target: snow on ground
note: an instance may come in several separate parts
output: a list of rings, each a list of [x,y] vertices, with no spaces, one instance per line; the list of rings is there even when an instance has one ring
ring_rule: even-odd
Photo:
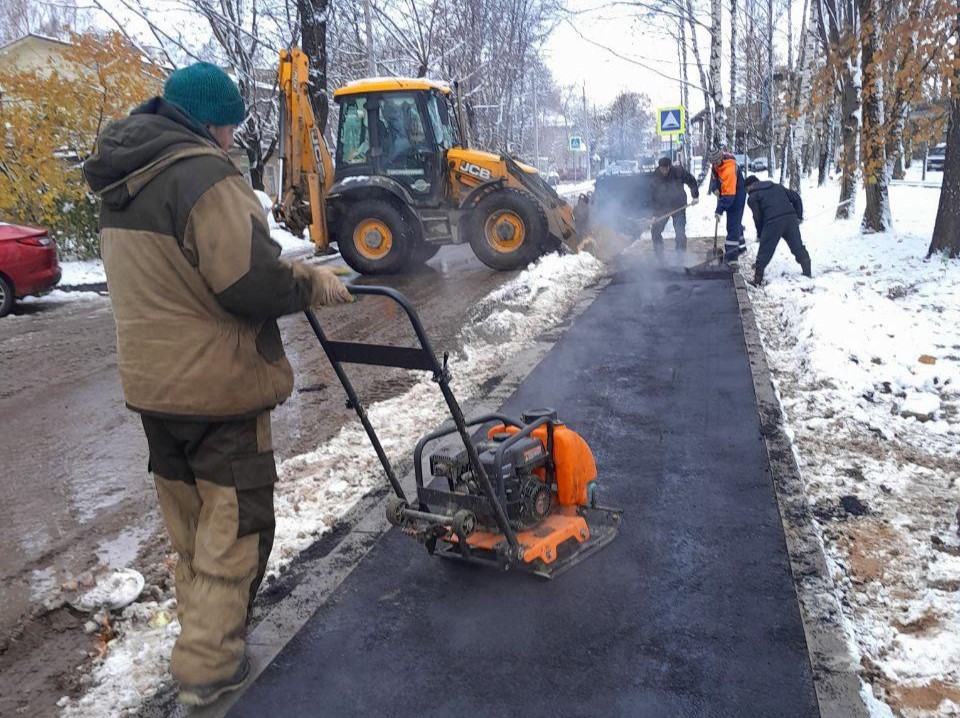
[[[588,254],[547,256],[477,304],[460,336],[464,348],[449,360],[453,390],[461,402],[468,402],[485,382],[497,376],[510,357],[527,347],[535,336],[561,323],[586,289],[604,274],[603,264]],[[360,424],[350,424],[314,451],[284,461],[279,468],[280,479],[274,492],[277,527],[268,573],[274,576],[325,532],[363,496],[385,483],[382,469]],[[175,619],[165,624],[167,614],[175,613],[175,602],[171,598],[162,603],[149,601],[128,606],[112,626],[119,636],[107,645],[104,658],[97,661],[90,676],[91,687],[80,699],[61,699],[62,716],[129,715],[169,680],[168,659],[179,628]],[[420,374],[419,381],[403,395],[370,406],[367,411],[387,454],[399,471],[409,469],[415,441],[429,427],[437,426],[447,418],[446,408],[438,389],[428,376]]]
[[[935,188],[894,186],[890,194],[896,232],[863,236],[858,225],[865,199],[859,195],[857,219],[835,223],[831,209],[839,192],[834,183],[827,187],[805,189],[803,236],[813,260],[814,280],[805,280],[784,243],[779,246],[763,288],[749,290],[790,435],[840,597],[855,655],[859,656],[872,716],[933,716],[960,715],[960,428],[960,263],[925,258],[940,194]],[[753,240],[740,270],[749,278],[757,249]],[[746,212],[747,237],[753,238],[752,217]],[[708,214],[700,222],[713,227]]]
[[[57,305],[76,302],[80,302],[95,301],[105,299],[102,295],[94,291],[65,291],[56,289],[39,296],[29,296],[16,300],[19,305],[36,305],[40,306]],[[20,315],[10,315],[17,319],[24,319],[34,316],[33,312]]]
[[[60,284],[68,286],[105,283],[106,279],[102,260],[96,259],[93,260],[61,261],[60,266],[62,273]]]

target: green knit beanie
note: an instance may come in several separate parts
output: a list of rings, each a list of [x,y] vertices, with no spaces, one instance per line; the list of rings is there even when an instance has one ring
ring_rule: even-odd
[[[204,62],[200,62],[175,71],[167,80],[164,86],[164,99],[176,105],[201,124],[215,126],[240,125],[246,116],[243,100],[236,85],[224,71],[212,64]]]

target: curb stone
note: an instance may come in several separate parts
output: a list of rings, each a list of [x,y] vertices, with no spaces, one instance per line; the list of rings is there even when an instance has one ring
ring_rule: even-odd
[[[834,583],[830,576],[822,544],[813,522],[813,517],[792,445],[785,431],[783,413],[774,389],[751,301],[742,274],[734,273],[734,282],[754,388],[762,433],[782,522],[820,711],[822,718],[868,718],[869,714],[861,696],[860,666],[852,651],[844,630],[842,612]]]

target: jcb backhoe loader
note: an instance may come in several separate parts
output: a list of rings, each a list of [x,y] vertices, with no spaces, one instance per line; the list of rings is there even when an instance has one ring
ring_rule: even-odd
[[[422,262],[434,255],[441,245],[469,242],[478,259],[496,270],[521,268],[543,253],[565,246],[575,250],[577,241],[573,210],[533,168],[507,156],[471,149],[464,137],[462,114],[449,85],[426,79],[365,79],[349,84],[333,93],[339,109],[335,167],[316,123],[307,92],[308,61],[299,49],[281,51],[279,73],[281,100],[280,142],[282,190],[274,214],[296,235],[308,228],[319,253],[335,241],[347,265],[364,274],[394,273],[414,262]]]

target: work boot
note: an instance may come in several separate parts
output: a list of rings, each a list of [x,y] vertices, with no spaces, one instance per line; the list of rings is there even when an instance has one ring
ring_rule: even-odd
[[[179,702],[193,706],[206,706],[211,704],[227,693],[240,689],[246,683],[250,673],[250,663],[248,658],[244,656],[234,676],[228,679],[212,683],[195,685],[181,685],[178,697]]]
[[[735,242],[728,242],[725,243],[723,260],[728,263],[736,263],[740,254],[739,245]]]
[[[806,259],[800,261],[800,264],[803,276],[808,277],[812,277],[811,260],[808,256]]]

